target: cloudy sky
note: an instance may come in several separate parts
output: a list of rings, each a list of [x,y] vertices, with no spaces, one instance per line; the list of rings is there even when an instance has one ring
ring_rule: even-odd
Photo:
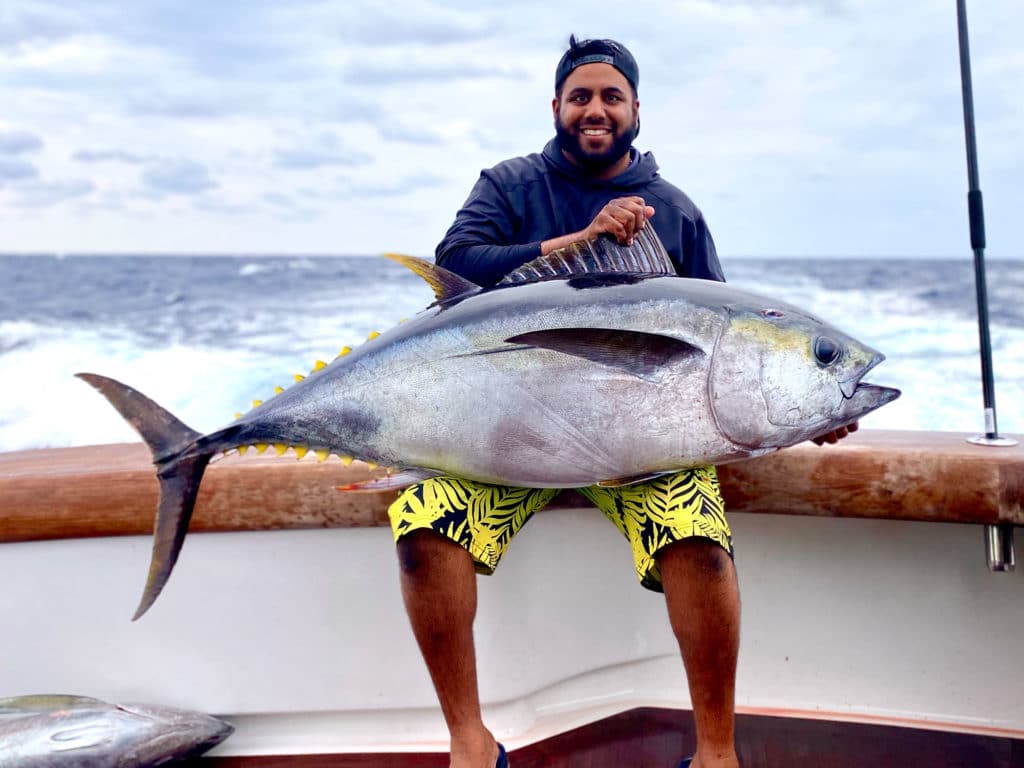
[[[688,192],[704,211],[723,255],[874,255],[969,256],[965,200],[967,187],[954,0],[641,0],[617,5],[545,0],[262,1],[258,0],[4,0],[0,16],[0,251],[370,254],[387,249],[429,255],[481,171],[507,157],[539,150],[550,136],[553,69],[570,35],[613,37],[628,45],[640,62],[641,148],[655,153],[664,176]],[[990,255],[1024,257],[1024,45],[1024,8],[1019,0],[974,0],[969,7],[980,162]]]

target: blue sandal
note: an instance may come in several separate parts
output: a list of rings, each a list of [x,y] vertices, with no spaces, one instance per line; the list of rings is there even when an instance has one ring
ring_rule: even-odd
[[[498,743],[499,753],[496,763],[495,768],[509,768],[509,763],[506,751],[504,747],[501,743]]]
[[[693,758],[692,756],[682,760],[679,765],[679,768],[690,768]]]

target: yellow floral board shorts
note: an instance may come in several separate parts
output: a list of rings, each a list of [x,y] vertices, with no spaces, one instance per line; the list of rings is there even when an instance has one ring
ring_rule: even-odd
[[[577,489],[612,521],[631,544],[637,576],[644,587],[661,593],[661,578],[656,556],[668,544],[694,537],[713,540],[733,556],[732,536],[726,518],[715,467],[702,467],[676,473],[633,485],[610,488],[594,486]],[[525,488],[485,484],[448,476],[438,476],[406,488],[388,510],[395,542],[416,530],[431,530],[457,543],[470,553],[480,574],[492,574],[511,540],[533,514],[549,503],[561,489],[550,488]]]

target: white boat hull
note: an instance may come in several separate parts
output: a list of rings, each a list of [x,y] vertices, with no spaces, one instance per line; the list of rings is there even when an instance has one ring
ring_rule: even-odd
[[[161,600],[142,620],[131,622],[148,563],[151,539],[135,536],[6,543],[0,547],[0,608],[9,628],[0,637],[0,696],[44,692],[78,693],[116,702],[145,701],[226,715],[237,732],[210,755],[444,751],[448,741],[433,692],[404,615],[390,530],[370,528],[191,534]],[[743,606],[737,704],[739,712],[883,723],[1024,738],[1024,570],[992,574],[985,566],[980,525],[735,513],[732,517]],[[598,511],[579,509],[542,512],[522,531],[495,576],[480,579],[480,605],[476,628],[481,693],[488,725],[512,749],[637,706],[690,708],[684,676],[661,596],[639,587],[626,543]]]

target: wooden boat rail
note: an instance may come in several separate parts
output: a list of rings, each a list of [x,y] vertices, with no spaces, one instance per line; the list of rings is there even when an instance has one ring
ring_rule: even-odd
[[[868,518],[955,523],[1024,525],[1024,447],[996,448],[967,444],[965,433],[861,430],[839,443],[820,447],[808,443],[757,459],[720,467],[721,485],[729,512]],[[0,542],[143,534],[151,533],[158,488],[148,452],[141,443],[120,444],[0,453]],[[339,492],[334,488],[384,473],[357,462],[346,468],[335,457],[321,464],[311,457],[296,462],[294,455],[274,456],[272,450],[258,456],[252,449],[244,456],[230,455],[210,465],[204,478],[190,529],[194,532],[373,526],[388,525],[386,510],[397,491]],[[571,490],[559,495],[549,509],[587,506],[587,501]]]

